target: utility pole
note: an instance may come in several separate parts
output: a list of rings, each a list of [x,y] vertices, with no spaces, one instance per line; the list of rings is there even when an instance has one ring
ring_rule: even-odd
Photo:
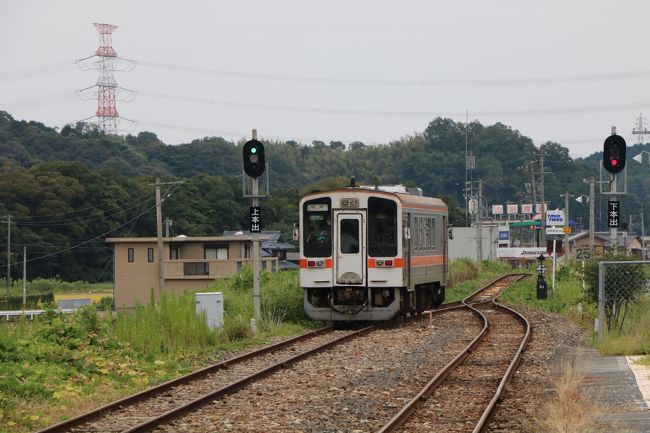
[[[162,230],[162,214],[161,209],[160,178],[156,178],[155,186],[156,190],[156,215],[157,237],[157,248],[158,264],[159,282],[158,299],[161,300],[162,298],[162,293],[164,289],[163,249]]]
[[[477,205],[477,233],[478,251],[479,259],[478,264],[479,268],[483,258],[482,237],[482,220],[483,206],[482,199],[483,201],[482,186],[482,180],[479,178],[478,198]]]
[[[7,216],[7,264],[6,285],[6,289],[8,293],[10,290],[12,281],[11,280],[11,216],[9,213]]]
[[[537,211],[537,194],[535,177],[534,164],[538,161],[532,161],[529,163],[531,178],[531,192],[533,203],[533,216]],[[542,230],[537,230],[536,226],[535,234],[536,246],[539,247],[540,245],[540,231]],[[541,223],[541,217],[540,218],[540,225]],[[541,211],[540,214],[541,215]]]
[[[643,205],[641,205],[640,215],[641,221],[641,226],[642,246],[642,260],[646,260],[645,246],[645,242],[644,221],[644,216]]]
[[[170,228],[172,225],[172,221],[170,218],[166,217],[165,220],[165,237],[170,237]]]
[[[22,303],[23,307],[23,311],[26,307],[26,279],[27,281],[26,274],[27,252],[27,248],[25,245],[23,248],[23,301]]]
[[[565,226],[568,227],[570,226],[569,221],[570,221],[569,216],[569,197],[574,197],[567,192],[560,196],[564,198],[564,202],[565,222]],[[568,264],[569,257],[568,253],[569,239],[569,235],[568,231],[565,231],[564,238],[564,247],[565,255],[566,261]]]
[[[156,220],[157,242],[158,267],[159,281],[159,286],[158,293],[160,300],[164,289],[164,264],[163,260],[164,254],[163,240],[162,235],[163,231],[162,226],[162,202],[160,189],[161,185],[173,185],[182,184],[182,181],[174,182],[160,182],[160,178],[156,178],[155,184],[148,184],[155,186],[156,202]]]
[[[539,195],[542,202],[542,226],[540,230],[541,233],[540,236],[546,244],[546,203],[544,200],[544,154],[542,153],[539,157],[539,173],[542,178],[539,187]]]
[[[589,196],[589,248],[593,256],[595,253],[594,249],[595,247],[595,180],[594,176],[591,176],[589,182],[589,189],[590,187]]]

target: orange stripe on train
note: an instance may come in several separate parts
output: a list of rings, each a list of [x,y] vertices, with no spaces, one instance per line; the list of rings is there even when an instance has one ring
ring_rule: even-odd
[[[412,256],[410,262],[411,266],[417,266],[436,265],[440,265],[445,263],[445,257],[442,255],[435,255],[431,256]]]

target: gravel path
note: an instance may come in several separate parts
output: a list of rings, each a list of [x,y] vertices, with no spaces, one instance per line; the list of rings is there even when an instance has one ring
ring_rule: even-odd
[[[377,331],[300,362],[290,369],[284,370],[243,389],[235,395],[216,401],[187,417],[155,430],[163,432],[317,432],[321,433],[348,432],[372,432],[378,430],[446,364],[480,332],[482,325],[470,311],[448,311],[433,317],[433,328],[428,328],[428,320],[413,322],[395,329]]]

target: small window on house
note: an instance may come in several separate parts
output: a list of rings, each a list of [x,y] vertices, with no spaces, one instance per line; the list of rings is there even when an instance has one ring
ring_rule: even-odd
[[[130,263],[134,262],[134,248],[128,248],[127,252],[128,258],[128,262]]]
[[[208,245],[204,246],[204,258],[210,260],[228,260],[229,257],[228,252],[228,246],[224,244],[225,245]]]
[[[152,248],[148,248],[147,251],[147,258],[150,263],[154,261],[154,249]]]
[[[179,247],[170,245],[170,260],[176,260],[180,259],[180,256]]]

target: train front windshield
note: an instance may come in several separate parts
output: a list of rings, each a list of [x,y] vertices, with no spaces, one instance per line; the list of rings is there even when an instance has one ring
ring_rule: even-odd
[[[394,201],[375,197],[371,197],[368,201],[368,235],[369,247],[368,254],[372,257],[393,257],[397,255],[397,205]]]
[[[303,206],[303,237],[304,241],[303,250],[304,257],[330,257],[332,253],[331,203],[331,198],[321,198],[305,202]]]

